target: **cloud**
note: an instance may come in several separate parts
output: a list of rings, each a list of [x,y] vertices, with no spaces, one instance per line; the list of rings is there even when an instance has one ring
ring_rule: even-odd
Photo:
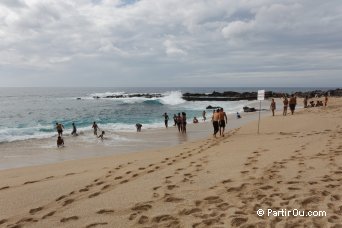
[[[84,85],[100,85],[102,81],[106,85],[139,86],[145,84],[149,86],[177,86],[180,76],[183,83],[195,86],[199,84],[188,75],[194,75],[202,81],[211,82],[210,78],[225,74],[227,85],[215,81],[217,86],[231,86],[229,79],[239,85],[238,75],[250,75],[250,80],[240,79],[244,82],[254,83],[256,79],[255,75],[274,75],[271,81],[275,83],[286,74],[288,80],[296,81],[302,76],[312,75],[312,71],[323,72],[331,71],[328,76],[338,84],[342,84],[341,76],[337,73],[341,70],[342,50],[340,42],[342,38],[342,6],[338,0],[325,1],[315,0],[304,0],[300,1],[290,0],[280,1],[266,0],[242,1],[225,0],[162,0],[96,0],[88,1],[78,0],[68,1],[48,0],[44,1],[34,0],[5,0],[0,2],[0,68],[6,68],[6,73],[0,76],[0,85],[37,85],[35,78],[39,76],[41,85],[55,85],[54,79],[56,75],[80,82]]]

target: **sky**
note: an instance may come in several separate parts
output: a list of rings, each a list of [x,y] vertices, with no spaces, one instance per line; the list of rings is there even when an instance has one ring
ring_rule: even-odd
[[[317,0],[144,0],[0,0],[0,87],[15,86],[65,86],[76,87],[80,86],[131,87],[207,87],[211,86],[232,87],[274,86],[281,87],[342,87],[342,0]]]

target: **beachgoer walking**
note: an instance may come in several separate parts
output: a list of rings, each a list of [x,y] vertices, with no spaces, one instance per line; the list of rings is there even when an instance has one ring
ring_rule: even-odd
[[[166,112],[163,114],[164,118],[165,127],[168,128],[168,123],[169,117],[167,113]]]
[[[219,112],[219,128],[220,134],[223,138],[224,137],[225,125],[226,127],[227,120],[227,116],[222,107]]]
[[[219,130],[219,110],[218,108],[217,111],[213,110],[213,112],[212,121],[214,130],[214,134],[213,134],[216,139],[216,135]]]
[[[96,122],[94,120],[92,127],[94,130],[94,135],[98,136],[97,135],[97,131],[99,130],[99,128]]]
[[[325,100],[324,105],[326,108],[328,101],[328,94],[325,94]]]
[[[206,121],[206,112],[205,109],[202,113],[203,121]]]
[[[186,118],[186,113],[184,112],[182,112],[182,133],[186,133],[186,127],[187,123]]]
[[[284,104],[283,109],[283,116],[286,116],[287,114],[288,104],[289,102],[286,96],[285,95],[283,102],[283,106]]]
[[[77,129],[74,122],[73,124],[72,122],[73,130],[71,133],[71,135],[75,136],[79,135],[77,133]]]
[[[289,99],[289,104],[292,116],[294,113],[295,109],[297,102],[297,101],[296,97],[292,94],[290,100]]]
[[[270,106],[270,108],[272,112],[273,117],[275,114],[276,107],[276,103],[273,98]]]
[[[56,129],[58,133],[58,136],[62,136],[63,132],[64,126],[63,124],[59,123],[56,122]]]
[[[62,137],[60,136],[58,136],[57,141],[57,147],[59,148],[60,147],[64,147],[64,141]]]

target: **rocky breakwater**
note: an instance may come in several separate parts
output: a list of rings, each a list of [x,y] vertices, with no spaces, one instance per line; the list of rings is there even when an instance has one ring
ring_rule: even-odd
[[[242,93],[231,91],[222,92],[222,93],[215,91],[209,94],[207,93],[184,93],[182,99],[189,101],[227,101],[248,100],[257,100],[257,92],[244,92]],[[298,97],[304,97],[308,96],[309,98],[318,96],[319,97],[323,96],[327,94],[331,96],[342,97],[342,89],[332,89],[330,90],[318,90],[303,92],[298,92],[292,93]],[[293,94],[269,91],[265,91],[265,99],[272,98],[280,98],[286,96],[288,97]]]

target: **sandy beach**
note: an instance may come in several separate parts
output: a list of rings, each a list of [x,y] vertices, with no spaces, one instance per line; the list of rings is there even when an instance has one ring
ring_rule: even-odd
[[[193,139],[178,145],[159,146],[142,152],[118,154],[111,156],[72,160],[53,164],[12,169],[0,171],[0,227],[185,227],[341,227],[342,221],[341,188],[342,160],[342,99],[331,98],[328,107],[310,108],[285,117],[278,112],[276,116],[263,118],[260,128],[260,135],[256,134],[257,122],[251,121],[230,131],[223,137],[215,139],[209,136],[202,139]],[[305,213],[316,211],[326,211],[325,216],[268,216],[268,209],[275,211],[296,209]],[[260,208],[266,213],[262,216],[256,215]]]

